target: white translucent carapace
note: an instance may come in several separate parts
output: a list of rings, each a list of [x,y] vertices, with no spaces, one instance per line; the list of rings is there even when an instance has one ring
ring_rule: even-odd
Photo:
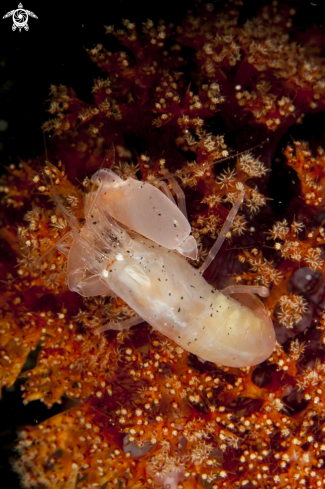
[[[184,214],[171,199],[151,184],[129,178],[124,182],[113,171],[102,169],[93,176],[92,180],[98,187],[88,195],[85,204],[85,224],[81,229],[69,213],[65,213],[70,221],[72,242],[68,255],[68,287],[85,297],[105,294],[119,296],[139,315],[123,323],[104,325],[99,331],[107,329],[122,329],[145,320],[153,327],[188,351],[205,360],[233,367],[244,367],[258,364],[270,356],[275,346],[275,337],[273,325],[262,303],[254,296],[248,296],[244,304],[211,287],[203,277],[201,272],[190,265],[182,255],[195,257],[197,252],[195,239],[190,235],[190,226]],[[245,287],[232,286],[227,289],[227,293],[246,291]]]
[[[196,259],[197,255],[197,245],[194,237],[190,236],[191,228],[187,219],[173,201],[151,184],[130,178],[124,181],[111,170],[102,169],[92,176],[92,182],[101,184],[102,188],[97,204],[102,206],[114,220],[126,226],[130,229],[158,243],[168,249],[177,251],[186,256]]]

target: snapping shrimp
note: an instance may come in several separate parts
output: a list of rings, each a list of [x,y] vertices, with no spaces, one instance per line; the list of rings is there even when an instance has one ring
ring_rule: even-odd
[[[108,329],[125,329],[144,321],[188,351],[197,355],[200,359],[232,367],[245,367],[259,364],[271,355],[275,345],[275,335],[272,322],[264,306],[253,294],[266,296],[270,293],[266,287],[244,286],[229,286],[221,292],[211,287],[202,275],[217,253],[244,198],[244,191],[240,194],[228,216],[219,236],[200,269],[195,269],[183,257],[197,258],[197,248],[195,238],[190,235],[191,229],[187,219],[184,193],[172,175],[166,175],[179,200],[177,206],[165,182],[161,182],[161,190],[147,182],[129,178],[124,181],[111,170],[102,169],[93,174],[91,181],[98,187],[87,195],[85,201],[85,224],[81,229],[77,220],[63,205],[59,198],[55,195],[57,203],[69,222],[71,230],[56,246],[68,255],[68,288],[85,297],[100,295],[115,295],[121,297],[138,315],[121,323],[112,322],[97,329],[98,334]],[[251,294],[244,304],[229,296],[235,293]],[[68,251],[65,243],[69,236],[72,242]]]

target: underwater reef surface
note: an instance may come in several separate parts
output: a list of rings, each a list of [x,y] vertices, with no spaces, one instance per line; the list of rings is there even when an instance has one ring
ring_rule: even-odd
[[[50,116],[43,127],[52,137],[45,157],[9,165],[1,183],[1,224],[2,250],[0,266],[3,285],[0,297],[0,385],[7,390],[19,382],[25,404],[41,400],[48,408],[63,403],[56,415],[19,431],[14,466],[24,488],[135,488],[198,489],[235,488],[316,488],[325,486],[325,425],[324,421],[325,337],[324,245],[325,241],[325,175],[324,132],[320,126],[325,106],[324,28],[300,28],[301,2],[274,2],[263,5],[251,19],[244,18],[245,4],[235,0],[219,8],[211,3],[201,5],[179,24],[147,20],[140,25],[124,18],[119,29],[106,25],[107,38],[118,40],[111,51],[101,43],[87,52],[102,74],[94,80],[91,104],[79,99],[72,87],[51,85]],[[210,284],[221,289],[230,284],[267,286],[271,295],[263,301],[276,329],[277,345],[271,357],[256,367],[232,368],[200,360],[144,323],[125,330],[95,335],[94,330],[110,321],[120,322],[135,314],[119,297],[98,296],[84,299],[67,288],[67,255],[54,246],[70,229],[68,220],[54,201],[58,194],[66,210],[83,223],[85,198],[94,188],[89,178],[101,167],[112,168],[123,180],[130,176],[158,185],[166,170],[173,174],[185,192],[188,216],[199,250],[198,260],[189,262],[198,269],[207,255],[240,192],[245,190],[245,199],[221,249],[204,276]]]

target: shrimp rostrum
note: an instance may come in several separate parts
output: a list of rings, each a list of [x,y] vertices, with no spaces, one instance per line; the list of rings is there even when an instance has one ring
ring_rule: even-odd
[[[149,183],[131,178],[123,180],[111,170],[102,169],[93,174],[92,181],[95,189],[87,195],[85,201],[85,224],[81,227],[74,216],[64,208],[58,196],[54,196],[71,227],[70,237],[71,245],[68,252],[64,243],[69,239],[67,234],[57,247],[68,254],[68,288],[85,297],[105,294],[120,296],[138,315],[121,323],[109,323],[98,329],[97,333],[110,329],[124,329],[144,321],[188,351],[197,355],[200,359],[233,367],[244,367],[258,364],[270,356],[276,343],[273,325],[264,306],[254,294],[269,295],[266,287],[240,286],[229,286],[221,292],[210,286],[202,274],[217,253],[244,197],[243,191],[234,205],[218,238],[200,269],[195,269],[184,257],[197,258],[197,248],[195,238],[190,235],[191,229],[187,218],[183,191],[171,175],[165,174],[177,195],[179,208],[165,182],[161,182],[161,190]],[[245,304],[231,297],[235,293],[248,293],[251,299]]]

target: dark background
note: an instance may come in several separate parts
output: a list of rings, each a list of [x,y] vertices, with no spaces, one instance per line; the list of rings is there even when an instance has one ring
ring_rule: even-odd
[[[9,161],[18,162],[18,157],[25,159],[36,157],[45,150],[41,130],[42,121],[49,117],[45,111],[48,106],[49,88],[51,84],[62,84],[72,86],[80,99],[91,103],[91,91],[94,77],[99,75],[97,68],[90,60],[85,49],[94,47],[97,43],[101,43],[110,50],[118,49],[118,43],[113,37],[105,35],[104,25],[113,24],[117,27],[122,27],[121,19],[127,18],[138,23],[151,19],[156,21],[162,18],[177,24],[183,19],[188,9],[193,9],[198,2],[194,0],[152,0],[148,2],[141,0],[108,0],[100,2],[96,0],[88,2],[86,7],[78,2],[51,2],[28,0],[22,1],[24,7],[37,15],[39,19],[29,18],[29,31],[12,31],[12,18],[1,19],[5,13],[17,8],[19,0],[2,0],[0,6],[0,119],[8,123],[8,129],[2,132],[0,127],[0,165],[8,165]],[[310,1],[300,0],[301,6],[295,19],[303,26],[321,23],[324,17],[318,4],[324,3],[319,0]],[[242,13],[241,23],[254,16],[262,3],[270,3],[258,1],[246,1]],[[210,0],[216,9],[222,7],[224,0]],[[289,0],[288,3],[297,4]]]
[[[0,120],[8,121],[8,129],[0,133],[0,163],[7,165],[10,160],[17,162],[18,157],[24,159],[36,157],[44,151],[43,139],[40,128],[42,121],[48,117],[45,111],[48,105],[45,101],[49,96],[49,88],[51,84],[62,84],[72,86],[80,99],[92,103],[91,92],[94,77],[100,75],[97,67],[91,62],[85,49],[93,48],[99,42],[109,49],[117,50],[119,44],[113,37],[105,34],[104,25],[113,25],[117,28],[122,28],[121,19],[127,19],[141,23],[149,18],[155,21],[161,18],[178,23],[185,16],[187,11],[198,3],[192,0],[169,0],[145,2],[141,0],[108,0],[101,2],[95,1],[87,2],[87,7],[77,2],[36,2],[32,0],[22,0],[23,7],[35,13],[39,19],[28,17],[29,31],[12,31],[12,18],[1,19],[6,12],[17,8],[19,0],[7,0],[1,2],[0,23]]]
[[[46,110],[48,106],[49,88],[51,84],[62,84],[72,86],[81,100],[91,102],[91,91],[94,77],[98,77],[99,73],[95,65],[91,62],[85,49],[101,43],[109,50],[118,49],[118,42],[111,36],[106,36],[104,26],[113,24],[117,27],[122,27],[121,20],[126,18],[137,23],[151,19],[156,21],[162,18],[177,24],[186,14],[187,10],[195,8],[196,2],[192,0],[169,0],[145,2],[141,0],[107,0],[102,2],[94,1],[87,2],[87,6],[78,2],[38,2],[31,0],[22,0],[23,7],[35,13],[39,19],[29,18],[29,31],[12,31],[12,18],[1,19],[7,12],[17,8],[20,0],[3,0],[0,5],[0,173],[11,163],[16,163],[21,159],[26,161],[43,153],[44,147],[41,125],[48,117]],[[22,405],[19,384],[3,392],[3,399],[0,403],[0,486],[14,489],[19,487],[18,479],[11,470],[7,455],[13,456],[11,449],[13,447],[17,429],[27,424],[36,424],[60,411],[62,406],[47,410],[42,403],[33,402],[26,406]],[[319,26],[322,21],[321,2],[316,0],[312,2],[302,0],[298,21],[303,29],[314,24]],[[324,114],[308,117],[301,126],[292,129],[290,136],[305,139],[316,130],[320,136],[325,133]],[[262,2],[247,1],[243,11],[242,22],[254,16]],[[35,362],[36,354],[32,354],[25,368],[31,368]],[[222,5],[223,1],[209,0],[217,8]]]

